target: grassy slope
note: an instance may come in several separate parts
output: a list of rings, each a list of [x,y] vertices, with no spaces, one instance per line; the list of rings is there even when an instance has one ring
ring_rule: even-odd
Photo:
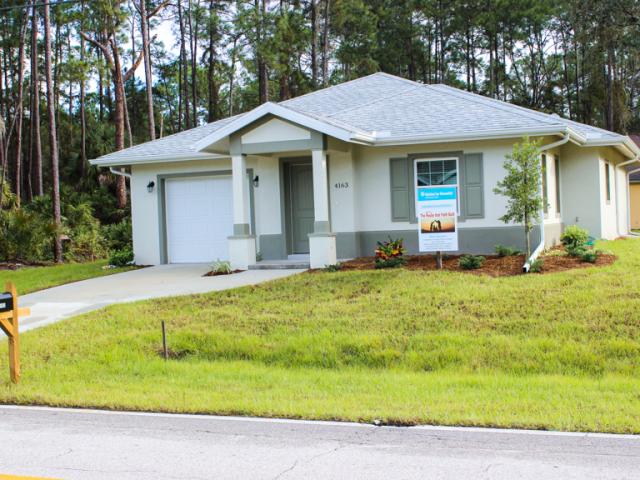
[[[637,309],[640,296],[640,240],[608,242],[606,246],[621,257],[613,266],[561,273],[495,279],[451,272],[382,271],[305,274],[277,282],[232,291],[115,306],[23,335],[23,383],[17,387],[0,383],[0,401],[170,411],[230,413],[332,419],[372,420],[376,418],[399,423],[429,422],[445,424],[509,426],[640,433],[640,316]],[[167,320],[170,348],[182,358],[166,363],[158,357],[161,318]],[[6,375],[6,354],[4,346],[0,347],[0,375]]]
[[[117,269],[102,269],[107,263],[106,259],[100,261],[84,263],[70,263],[61,265],[42,267],[26,267],[15,271],[5,270],[0,270],[0,288],[4,288],[5,282],[10,281],[16,285],[19,294],[24,294],[72,282],[121,272],[128,270],[123,268]]]

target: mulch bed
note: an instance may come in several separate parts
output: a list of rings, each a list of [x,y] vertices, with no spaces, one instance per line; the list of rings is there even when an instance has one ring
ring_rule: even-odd
[[[495,255],[485,256],[486,260],[481,268],[473,270],[464,270],[459,265],[459,255],[445,255],[443,259],[443,270],[455,271],[494,277],[511,276],[523,274],[522,268],[525,262],[525,255],[519,255],[500,257]],[[579,258],[567,256],[551,255],[543,256],[544,264],[541,273],[550,273],[580,268],[610,265],[616,260],[615,255],[601,254],[595,263],[582,262]],[[411,270],[420,270],[427,271],[436,270],[436,261],[434,255],[407,255],[407,264],[403,268]],[[362,257],[347,261],[341,263],[341,271],[368,270],[375,269],[374,257]]]

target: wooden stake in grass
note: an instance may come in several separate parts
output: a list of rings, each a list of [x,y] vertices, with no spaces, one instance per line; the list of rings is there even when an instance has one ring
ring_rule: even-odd
[[[441,269],[443,268],[443,264],[442,253],[441,251],[437,251],[436,254],[436,265],[437,269]]]
[[[168,360],[168,351],[167,347],[166,336],[165,322],[163,319],[161,322],[162,334],[163,354],[165,360]]]

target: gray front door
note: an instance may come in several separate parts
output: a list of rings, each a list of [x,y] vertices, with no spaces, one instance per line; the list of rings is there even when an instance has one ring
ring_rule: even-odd
[[[305,253],[309,253],[309,240],[308,235],[314,231],[314,208],[312,167],[310,163],[289,163],[290,221],[290,241],[291,253],[298,254]]]

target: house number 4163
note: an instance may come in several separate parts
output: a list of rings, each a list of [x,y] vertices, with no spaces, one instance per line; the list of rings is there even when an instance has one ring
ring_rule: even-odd
[[[338,182],[334,184],[334,188],[339,189],[345,189],[350,187],[350,186],[349,182]]]

